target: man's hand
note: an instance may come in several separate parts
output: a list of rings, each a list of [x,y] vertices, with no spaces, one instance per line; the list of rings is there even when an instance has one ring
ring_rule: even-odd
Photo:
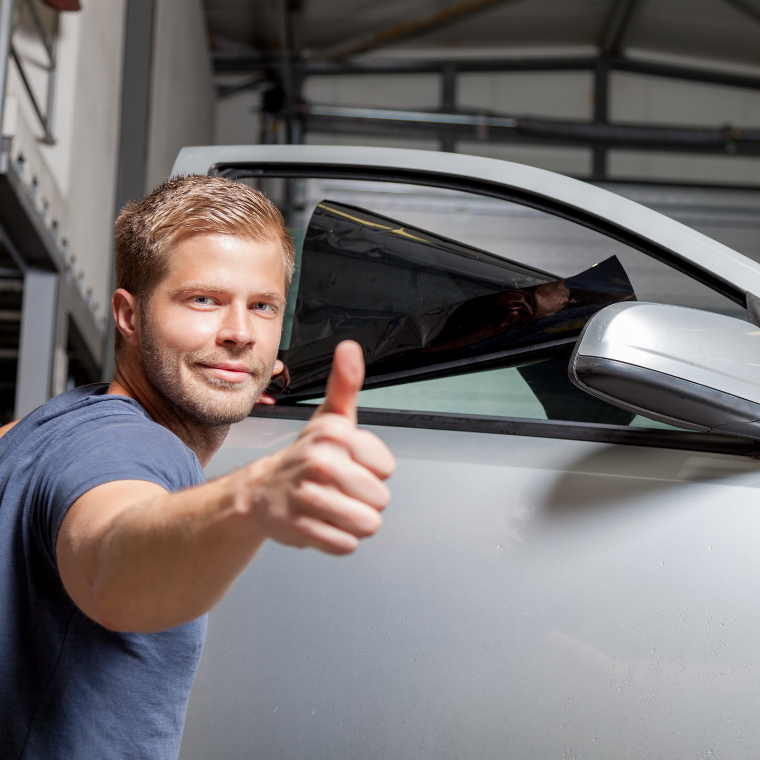
[[[356,398],[364,379],[363,357],[359,344],[345,340],[336,348],[332,370],[328,382],[325,402],[320,406],[295,443],[267,460],[261,461],[261,471],[252,473],[255,479],[262,478],[263,486],[253,505],[263,529],[268,536],[280,542],[301,547],[310,546],[335,554],[348,554],[357,547],[359,539],[375,534],[381,523],[380,513],[389,501],[390,493],[383,481],[393,473],[395,463],[390,451],[375,435],[357,428]]]
[[[218,602],[267,538],[298,547],[311,546],[333,554],[351,553],[362,537],[372,535],[382,523],[379,513],[389,501],[389,491],[383,482],[396,466],[391,453],[377,437],[356,427],[356,397],[363,380],[363,360],[359,345],[347,341],[337,346],[325,403],[318,409],[297,440],[284,450],[204,485],[168,494],[158,484],[142,481],[116,481],[92,488],[74,503],[62,523],[56,546],[59,573],[68,594],[83,612],[110,630],[154,632],[175,626],[201,616]]]
[[[286,381],[287,379],[287,366],[280,360],[276,360],[272,374],[272,379],[286,373]],[[275,398],[263,392],[254,403],[262,405],[274,405],[277,403]]]

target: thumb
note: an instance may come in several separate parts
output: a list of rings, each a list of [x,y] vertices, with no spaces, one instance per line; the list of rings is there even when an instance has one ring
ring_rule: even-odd
[[[343,341],[336,347],[331,372],[327,382],[326,397],[324,402],[318,410],[316,414],[333,413],[346,417],[355,423],[357,419],[356,403],[357,395],[363,385],[364,377],[364,363],[362,350],[358,343],[351,341]]]

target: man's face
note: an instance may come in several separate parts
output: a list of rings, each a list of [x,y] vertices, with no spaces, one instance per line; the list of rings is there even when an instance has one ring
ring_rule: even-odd
[[[244,419],[250,412],[257,398],[269,382],[279,346],[285,303],[285,272],[281,245],[277,242],[261,242],[220,234],[203,234],[180,239],[171,254],[169,270],[156,287],[140,316],[140,348],[146,376],[160,396],[178,413],[194,422],[212,426],[225,425]]]

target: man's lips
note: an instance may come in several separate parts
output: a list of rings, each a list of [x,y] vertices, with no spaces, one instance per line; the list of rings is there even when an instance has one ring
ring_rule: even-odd
[[[242,383],[249,379],[252,373],[249,367],[243,364],[227,363],[219,363],[207,364],[201,363],[200,366],[210,374],[215,377],[230,382]]]

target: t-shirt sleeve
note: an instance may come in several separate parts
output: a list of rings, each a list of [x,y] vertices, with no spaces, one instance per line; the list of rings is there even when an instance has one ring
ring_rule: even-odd
[[[159,425],[127,415],[115,415],[83,423],[54,445],[39,461],[35,492],[31,500],[30,524],[52,562],[56,563],[55,544],[61,524],[69,508],[82,495],[98,485],[119,480],[142,480],[156,483],[170,492],[203,482],[202,472],[195,456],[175,435]]]

